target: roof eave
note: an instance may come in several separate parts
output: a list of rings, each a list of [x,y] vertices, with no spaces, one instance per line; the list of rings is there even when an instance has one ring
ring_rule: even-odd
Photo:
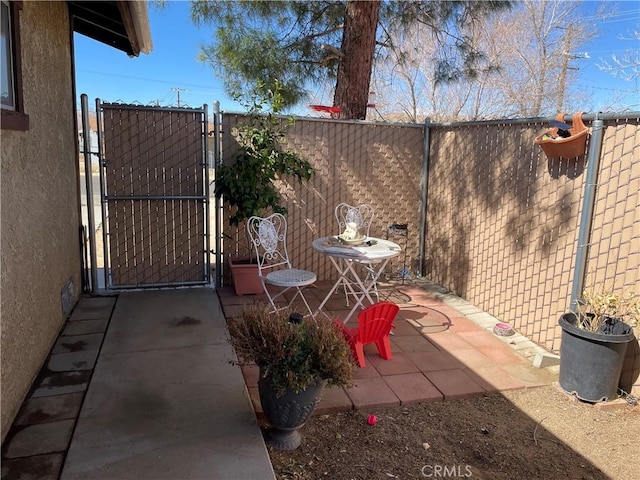
[[[69,11],[72,18],[73,30],[78,33],[82,34],[124,52],[131,57],[137,56],[141,53],[149,53],[152,49],[152,43],[148,17],[147,4],[146,0],[134,1],[116,0],[94,1],[68,0]]]
[[[118,6],[132,49],[132,56],[138,56],[141,52],[146,54],[150,53],[153,47],[148,18],[148,13],[146,1],[119,1]]]

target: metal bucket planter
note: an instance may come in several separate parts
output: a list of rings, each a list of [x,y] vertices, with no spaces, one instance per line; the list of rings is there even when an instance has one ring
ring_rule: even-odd
[[[562,329],[559,382],[561,387],[566,391],[577,396],[579,399],[590,402],[603,402],[617,398],[617,391],[627,348],[631,341],[635,339],[633,331],[627,334],[617,335],[586,331],[575,326],[577,319],[575,313],[566,313],[560,318],[559,323]]]
[[[266,433],[266,438],[277,450],[293,450],[299,447],[301,442],[301,437],[299,430],[311,415],[320,401],[325,382],[321,379],[315,384],[298,393],[288,390],[282,396],[278,397],[271,385],[271,379],[268,375],[265,379],[261,372],[258,385],[260,400],[265,417],[271,427]]]

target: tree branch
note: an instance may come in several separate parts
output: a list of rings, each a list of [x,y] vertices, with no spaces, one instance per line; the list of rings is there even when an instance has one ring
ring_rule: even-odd
[[[333,28],[326,30],[325,31],[312,34],[306,36],[301,39],[302,41],[306,41],[310,40],[336,32],[336,31],[344,29],[344,25],[342,24]]]
[[[341,59],[344,58],[344,53],[340,50],[337,48],[330,45],[324,44],[322,44],[321,47],[322,49],[327,51],[330,52],[328,56],[329,57]],[[327,58],[326,56],[325,59]]]

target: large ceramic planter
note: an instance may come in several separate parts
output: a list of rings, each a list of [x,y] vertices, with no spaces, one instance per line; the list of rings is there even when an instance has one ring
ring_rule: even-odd
[[[566,391],[577,396],[581,400],[592,402],[603,402],[617,398],[617,391],[628,345],[635,338],[633,332],[622,335],[616,335],[585,331],[576,326],[576,316],[572,313],[566,313],[560,318],[559,323],[562,329],[559,381],[561,387]]]
[[[261,405],[266,419],[271,426],[267,432],[266,439],[278,450],[293,450],[299,447],[301,440],[299,430],[314,411],[321,398],[325,382],[320,379],[317,383],[298,393],[288,390],[279,398],[271,386],[271,377],[264,378],[261,371],[258,386]]]
[[[264,287],[258,273],[258,267],[257,263],[251,261],[250,257],[229,257],[229,264],[231,271],[236,295],[260,294],[264,292]]]

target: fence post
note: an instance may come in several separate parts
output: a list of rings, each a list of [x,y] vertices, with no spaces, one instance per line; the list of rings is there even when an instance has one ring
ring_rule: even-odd
[[[205,253],[204,258],[205,264],[204,279],[207,283],[211,283],[211,269],[210,238],[211,232],[210,209],[210,195],[209,191],[210,187],[209,169],[208,146],[209,127],[208,124],[208,108],[207,104],[203,104],[203,112],[204,116],[203,121],[204,125],[202,139],[202,149],[204,176],[204,192],[203,192],[205,211]]]
[[[97,273],[97,262],[96,241],[95,237],[96,231],[95,220],[93,206],[93,186],[92,181],[91,146],[90,135],[91,133],[89,120],[88,97],[86,94],[81,94],[81,101],[82,124],[83,134],[83,142],[82,151],[84,159],[86,196],[89,239],[90,269],[90,293],[96,293],[98,288]]]
[[[215,240],[214,244],[215,254],[215,283],[216,289],[222,285],[222,278],[223,274],[222,269],[222,232],[221,218],[222,210],[221,199],[216,195],[214,200],[215,216],[214,214],[215,228]],[[214,101],[213,108],[213,119],[214,165],[214,193],[215,191],[215,182],[217,179],[218,168],[221,163],[221,150],[220,141],[221,143],[220,128],[221,121],[220,104],[218,101]]]
[[[424,277],[424,256],[426,232],[427,203],[428,185],[430,142],[430,119],[426,117],[424,124],[423,157],[421,187],[421,204],[419,234],[418,259],[419,264],[418,267],[418,273],[420,277]]]
[[[571,298],[571,310],[575,309],[584,289],[585,273],[591,235],[591,227],[596,197],[597,183],[600,161],[600,157],[603,138],[603,120],[599,119],[597,113],[592,124],[592,129],[587,160],[587,167],[585,183],[585,189],[582,208],[577,242],[576,255]]]
[[[105,196],[105,188],[106,182],[105,178],[107,161],[111,160],[104,157],[105,153],[103,141],[104,136],[103,111],[103,107],[100,98],[96,98],[95,102],[96,106],[97,144],[98,142],[98,158],[100,181],[100,192],[101,212],[103,247],[103,268],[104,288],[108,290],[112,286],[109,279],[110,265],[110,253],[108,238],[109,229],[107,226],[107,206]]]

